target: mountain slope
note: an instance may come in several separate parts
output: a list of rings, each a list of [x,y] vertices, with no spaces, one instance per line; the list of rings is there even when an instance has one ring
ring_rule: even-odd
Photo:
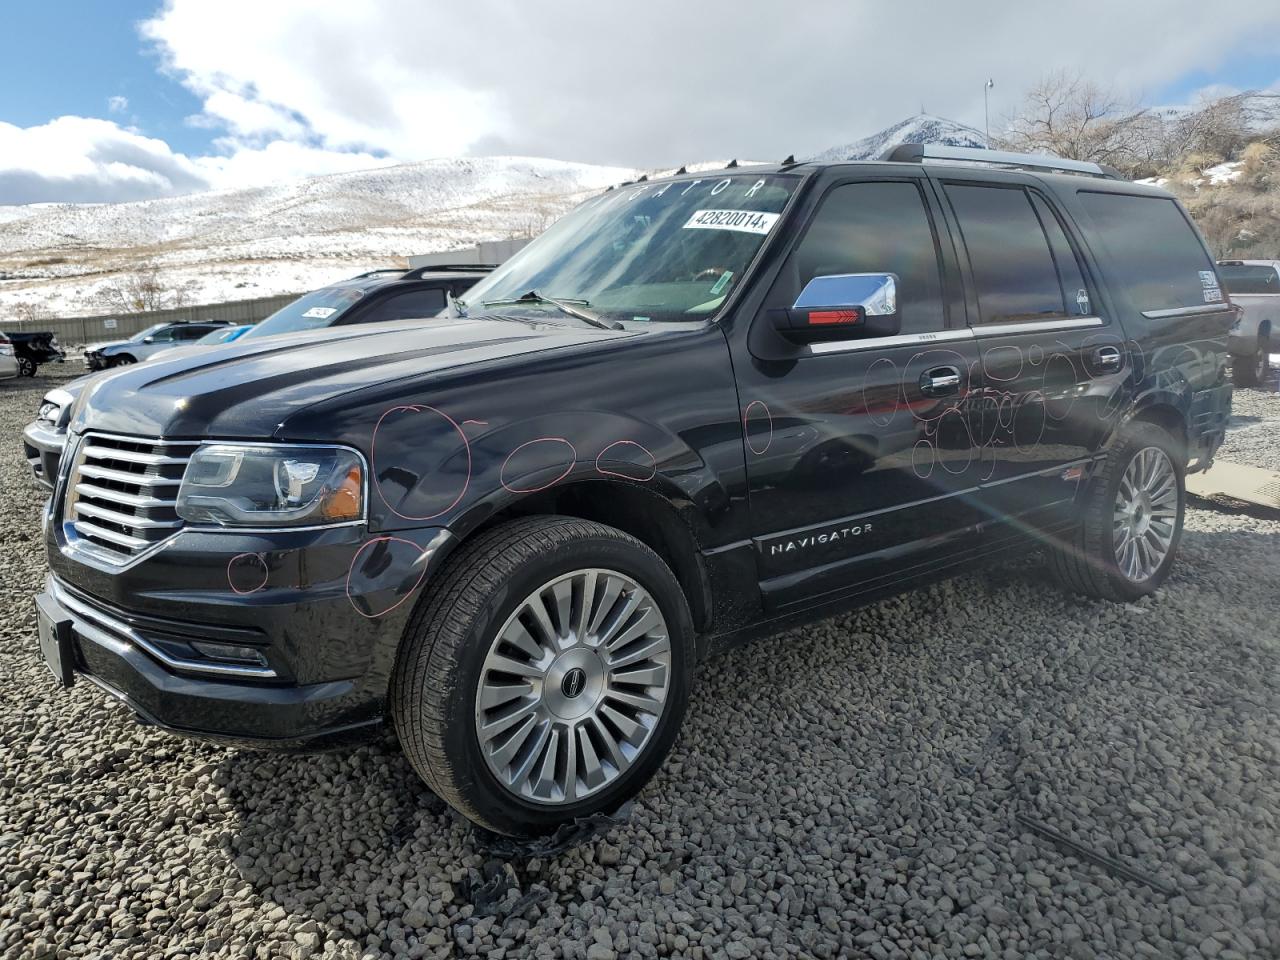
[[[167,287],[184,287],[191,302],[209,302],[307,289],[355,272],[396,262],[405,255],[466,246],[480,240],[537,233],[584,195],[637,175],[635,170],[530,158],[478,158],[438,160],[306,179],[287,184],[112,205],[51,204],[0,208],[0,314],[19,301],[37,302],[58,316],[100,312],[96,300],[102,284],[147,262],[159,267]]]
[[[954,121],[922,113],[904,120],[868,137],[842,145],[832,147],[808,159],[823,161],[876,159],[889,149],[904,143],[925,143],[964,147],[986,147],[986,141],[981,131]]]

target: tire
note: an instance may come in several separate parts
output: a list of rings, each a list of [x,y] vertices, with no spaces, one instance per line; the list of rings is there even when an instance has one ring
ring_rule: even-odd
[[[1095,473],[1083,498],[1080,522],[1076,529],[1050,551],[1050,561],[1056,578],[1071,589],[1086,596],[1120,602],[1129,602],[1154,593],[1168,576],[1174,562],[1182,533],[1186,499],[1185,478],[1185,451],[1169,432],[1151,423],[1137,421],[1126,426]],[[1158,562],[1146,563],[1139,557],[1140,569],[1126,568],[1117,551],[1117,545],[1126,556],[1126,533],[1134,530],[1120,508],[1123,486],[1132,468],[1142,473],[1140,457],[1147,456],[1147,463],[1166,463],[1172,474],[1172,496],[1165,496],[1154,522],[1151,510],[1145,511],[1147,528],[1156,532],[1134,540],[1145,541],[1148,549],[1168,531],[1168,545]],[[1142,510],[1138,510],[1132,519],[1142,531]],[[1166,520],[1164,510],[1172,511]]]
[[[1257,353],[1249,356],[1232,355],[1232,373],[1233,385],[1241,387],[1255,387],[1265,382],[1269,373],[1270,347],[1269,338],[1264,335],[1259,338]]]
[[[130,365],[136,363],[136,358],[129,354],[123,354],[109,359],[107,362],[107,367],[116,367]]]
[[[420,600],[402,638],[390,691],[392,719],[406,757],[427,785],[465,817],[495,833],[534,837],[581,817],[612,811],[640,791],[665,758],[679,732],[695,667],[694,635],[687,602],[673,573],[652,550],[622,531],[590,521],[542,515],[502,524],[478,536],[452,556],[438,585]],[[533,648],[498,641],[529,623],[521,638],[549,636],[526,616],[551,589],[568,591],[575,602],[568,614],[556,614],[553,603],[542,609],[557,621],[603,621],[599,626],[569,633],[546,620],[567,646],[576,635],[620,637],[657,618],[666,629],[650,628],[612,650],[604,643],[562,647],[532,638]],[[510,765],[551,774],[519,780],[513,787],[503,780],[503,735],[490,733],[509,716],[529,709],[539,710]],[[606,658],[629,659],[638,648],[660,648],[664,633],[668,644],[662,664],[645,656],[638,665],[651,681],[660,673],[666,688],[630,686],[618,676],[637,667],[605,668]],[[644,692],[646,701],[662,696],[661,707],[651,717],[613,698],[629,691]],[[631,747],[628,761],[611,764],[598,731],[608,731],[619,751]],[[593,757],[607,758],[594,766],[598,782],[590,783],[586,749],[569,731],[586,738]],[[498,686],[515,678],[494,665],[513,661],[527,679],[514,686]],[[644,594],[653,602],[624,617],[624,604]],[[493,691],[529,690],[499,707]],[[585,706],[594,718],[564,719],[549,710],[570,714]],[[628,583],[638,589],[606,599],[613,587]],[[536,650],[543,673],[534,678],[530,650]],[[579,602],[587,595],[603,597],[589,605]],[[597,656],[596,666],[572,658]],[[527,716],[510,729],[524,729]],[[482,745],[483,729],[493,738]]]
[[[18,358],[19,370],[20,376],[31,378],[35,376],[37,370],[37,366],[35,362],[29,358],[25,357]]]

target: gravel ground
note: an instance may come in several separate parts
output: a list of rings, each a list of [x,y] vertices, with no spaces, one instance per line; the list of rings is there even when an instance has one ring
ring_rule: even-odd
[[[185,741],[140,726],[88,682],[60,694],[35,660],[31,598],[45,571],[36,531],[39,500],[14,455],[0,459],[4,502],[0,670],[0,956],[149,958],[206,955],[253,958],[489,955],[584,958],[623,956],[1118,957],[1278,957],[1280,949],[1280,523],[1196,509],[1189,513],[1182,561],[1160,595],[1132,606],[1085,602],[1057,590],[1035,559],[1006,564],[733,652],[703,669],[680,744],[623,826],[558,857],[502,859],[419,784],[393,742],[322,756],[272,756]],[[1232,447],[1261,462],[1280,448],[1280,400],[1246,393]],[[0,384],[0,435],[14,436],[47,384]]]

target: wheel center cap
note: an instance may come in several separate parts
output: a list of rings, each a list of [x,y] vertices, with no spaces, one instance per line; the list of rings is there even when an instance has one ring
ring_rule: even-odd
[[[576,699],[584,690],[587,683],[586,671],[579,667],[575,667],[566,672],[561,682],[561,690],[566,699]]]

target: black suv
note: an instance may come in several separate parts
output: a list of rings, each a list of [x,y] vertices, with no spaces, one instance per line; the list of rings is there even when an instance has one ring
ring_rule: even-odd
[[[326,327],[434,317],[445,309],[449,298],[460,296],[494,269],[493,265],[472,264],[431,266],[407,270],[399,268],[371,271],[304,295],[262,321],[240,338],[242,342],[268,336],[321,329]]]
[[[413,326],[342,328],[130,368],[82,395],[71,417],[71,440],[44,523],[52,576],[37,601],[42,654],[63,684],[82,674],[153,722],[183,733],[267,744],[329,743],[391,721],[409,760],[429,786],[469,818],[496,831],[528,835],[621,804],[658,768],[680,728],[696,665],[724,645],[839,611],[1031,547],[1048,545],[1056,580],[1088,596],[1128,601],[1153,592],[1167,577],[1182,534],[1185,471],[1207,466],[1222,440],[1231,402],[1224,345],[1234,317],[1205,244],[1175,199],[1089,163],[911,146],[876,162],[763,166],[626,184],[588,201],[454,303],[454,317]]]

